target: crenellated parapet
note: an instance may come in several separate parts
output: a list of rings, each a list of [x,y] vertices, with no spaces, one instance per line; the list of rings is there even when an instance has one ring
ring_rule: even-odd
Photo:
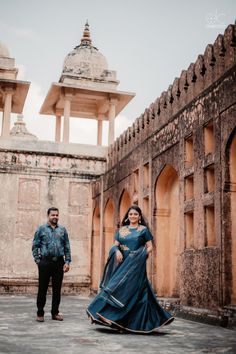
[[[108,153],[108,169],[113,166],[128,153],[145,140],[155,132],[161,130],[169,122],[174,119],[174,116],[187,105],[198,97],[201,93],[207,89],[224,75],[231,67],[235,65],[236,59],[236,25],[231,24],[226,29],[223,35],[220,33],[213,44],[208,44],[203,55],[199,55],[194,63],[190,64],[187,70],[182,70],[179,78],[175,78],[172,84],[146,109],[122,135],[118,137],[112,146],[110,146]]]

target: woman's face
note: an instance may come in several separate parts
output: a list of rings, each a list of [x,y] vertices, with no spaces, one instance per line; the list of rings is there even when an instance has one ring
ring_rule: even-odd
[[[130,224],[138,224],[139,218],[140,220],[140,215],[136,210],[132,209],[131,209],[128,214],[128,218],[130,222]]]

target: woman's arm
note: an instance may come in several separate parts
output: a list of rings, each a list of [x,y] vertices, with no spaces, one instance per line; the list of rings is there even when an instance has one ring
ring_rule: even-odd
[[[147,255],[148,255],[152,252],[153,248],[152,241],[151,240],[146,242]]]
[[[118,249],[117,248],[116,254],[116,258],[119,263],[123,261],[123,256],[120,250]],[[114,245],[118,247],[119,247],[120,244],[119,241],[115,240]]]

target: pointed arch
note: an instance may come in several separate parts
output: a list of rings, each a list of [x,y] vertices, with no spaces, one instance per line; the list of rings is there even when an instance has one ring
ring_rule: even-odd
[[[91,288],[92,290],[96,290],[98,289],[99,279],[100,259],[100,211],[98,206],[97,205],[94,209],[93,215],[92,232],[91,256]]]
[[[119,206],[119,213],[120,221],[122,220],[125,215],[126,211],[127,211],[131,204],[131,199],[130,195],[126,189],[125,188],[122,192],[120,199]]]
[[[111,200],[113,199],[108,199],[108,200],[105,207],[104,214],[104,262],[108,256],[109,250],[112,245],[114,242],[115,221],[115,211],[114,202]]]
[[[155,237],[156,251],[154,263],[155,277],[154,281],[158,296],[171,297],[179,297],[179,284],[177,276],[177,259],[179,244],[179,179],[176,170],[170,165],[166,165],[157,179],[155,189],[156,213],[155,217],[156,217],[155,223],[156,227]]]
[[[235,128],[230,138],[228,151],[229,155],[229,178],[230,184],[229,182],[230,202],[230,226],[231,260],[232,283],[231,298],[231,304],[236,306],[236,128]]]

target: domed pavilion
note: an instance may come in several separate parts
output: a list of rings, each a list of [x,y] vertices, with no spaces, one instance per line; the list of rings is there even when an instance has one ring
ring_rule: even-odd
[[[134,93],[118,91],[116,86],[120,83],[116,78],[116,72],[108,69],[107,61],[103,54],[92,44],[88,22],[86,23],[82,38],[81,43],[72,50],[66,57],[64,61],[62,73],[58,83],[52,83],[47,95],[41,108],[40,113],[46,115],[54,115],[56,118],[55,141],[69,143],[69,135],[70,117],[97,119],[97,145],[102,145],[102,121],[109,121],[109,129],[108,144],[114,143],[114,126],[115,118],[135,95]],[[62,140],[61,135],[62,115],[64,118]]]
[[[2,120],[2,126],[1,139],[8,139],[10,136],[10,125],[11,113],[16,113],[21,114],[23,110],[24,105],[28,91],[30,83],[28,82],[17,80],[18,69],[15,66],[15,59],[11,58],[8,48],[4,44],[0,42],[0,109],[3,113]]]

